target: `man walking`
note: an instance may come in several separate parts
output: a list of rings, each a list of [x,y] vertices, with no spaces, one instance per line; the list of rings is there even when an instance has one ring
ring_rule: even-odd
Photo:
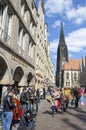
[[[27,92],[27,88],[24,88],[20,96],[20,100],[21,106],[23,110],[23,114],[29,102],[29,96]]]

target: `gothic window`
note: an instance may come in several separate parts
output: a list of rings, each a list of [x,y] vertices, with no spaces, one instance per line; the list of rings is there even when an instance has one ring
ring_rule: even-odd
[[[5,29],[4,38],[4,39],[7,43],[9,39],[9,35],[7,34],[9,34],[10,22],[12,15],[8,9],[8,11],[6,17]]]
[[[6,19],[5,32],[8,33],[8,31],[9,27],[8,29],[9,25],[10,15],[11,14],[7,13]]]
[[[78,74],[74,73],[74,80],[77,80],[77,75]]]
[[[69,79],[69,73],[66,73],[66,79]]]
[[[18,40],[18,51],[21,55],[23,51],[22,46],[23,48],[23,41],[24,35],[22,27],[19,27]]]
[[[21,13],[22,17],[24,17],[25,9],[25,3],[21,0]]]
[[[34,9],[34,3],[32,1],[32,9]]]

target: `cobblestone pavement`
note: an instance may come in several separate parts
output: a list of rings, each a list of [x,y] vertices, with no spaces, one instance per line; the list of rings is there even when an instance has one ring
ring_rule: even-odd
[[[36,120],[36,130],[86,130],[86,96],[85,99],[85,106],[81,109],[75,110],[75,108],[73,107],[68,108],[67,112],[63,113],[57,113],[53,118],[51,114],[50,103],[49,103],[45,100],[41,100],[41,103],[39,105],[39,110]],[[16,127],[11,130],[17,130],[17,127]]]
[[[53,118],[51,114],[50,104],[46,101],[45,100],[38,114],[36,122],[37,126],[36,125],[37,129],[38,130],[86,130],[86,97],[85,99],[85,106],[81,109],[75,110],[75,108],[70,106],[70,108],[68,108],[67,112],[60,114],[62,113],[57,113]]]

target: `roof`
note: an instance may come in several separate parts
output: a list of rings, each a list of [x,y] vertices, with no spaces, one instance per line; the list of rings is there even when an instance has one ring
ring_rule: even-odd
[[[79,70],[80,68],[80,60],[76,59],[69,59],[68,62],[64,63],[63,68],[63,70],[72,70],[70,69],[75,70]]]

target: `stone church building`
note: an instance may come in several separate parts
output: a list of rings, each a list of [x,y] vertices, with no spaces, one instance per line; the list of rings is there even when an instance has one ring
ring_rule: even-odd
[[[64,87],[70,87],[70,88],[75,86],[79,86],[80,85],[79,81],[80,83],[80,60],[76,59],[70,59],[68,56],[68,50],[65,40],[63,26],[61,22],[61,28],[60,33],[59,44],[57,50],[57,58],[56,73],[56,86],[61,88]]]

